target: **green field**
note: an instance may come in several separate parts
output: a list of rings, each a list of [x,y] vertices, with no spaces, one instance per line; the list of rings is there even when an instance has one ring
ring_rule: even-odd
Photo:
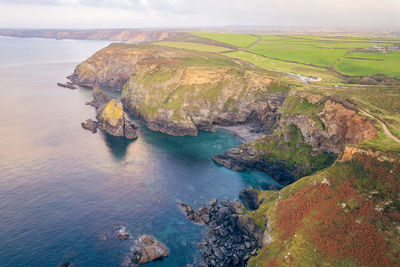
[[[368,52],[370,53],[364,52],[352,52],[347,56],[350,57],[359,58],[372,59],[383,60],[400,61],[400,51],[389,51],[385,53]]]
[[[351,76],[361,76],[379,74],[384,74],[396,77],[400,77],[400,61],[390,61],[392,60],[380,61],[372,60],[358,59],[344,58],[337,63],[335,67],[340,73]]]
[[[205,44],[188,42],[169,42],[165,41],[163,42],[159,42],[153,43],[157,45],[170,47],[184,49],[197,51],[206,52],[212,52],[216,53],[225,51],[230,49],[228,49],[223,47]]]
[[[342,83],[348,83],[349,76],[364,76],[380,74],[400,78],[400,51],[379,52],[367,50],[364,48],[375,46],[385,46],[398,44],[400,40],[394,39],[342,36],[313,36],[291,35],[255,35],[245,34],[223,33],[196,32],[185,35],[179,38],[153,43],[157,45],[202,52],[221,53],[227,56],[244,60],[260,68],[285,72],[306,76],[313,76],[322,78],[322,84],[331,85]]]
[[[259,39],[255,36],[250,35],[246,34],[237,34],[219,33],[197,32],[196,33],[192,33],[197,36],[214,40],[219,42],[224,43],[238,47],[243,48],[245,48],[250,46],[258,40]]]
[[[287,62],[284,61],[271,59],[247,52],[241,51],[237,51],[224,54],[230,57],[238,58],[249,62],[260,68],[280,71],[284,72],[288,72],[305,76],[313,76],[320,77],[326,82],[336,83],[341,81],[340,77],[331,71],[327,69],[310,66],[306,65]]]

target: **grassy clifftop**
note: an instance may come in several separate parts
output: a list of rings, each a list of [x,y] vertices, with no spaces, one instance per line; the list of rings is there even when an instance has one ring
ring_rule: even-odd
[[[400,204],[399,200],[400,180],[400,154],[396,152],[385,153],[385,160],[372,155],[355,154],[350,160],[343,162],[337,162],[329,168],[314,175],[303,178],[279,191],[259,191],[259,198],[264,200],[259,209],[250,214],[260,226],[268,229],[273,241],[259,252],[257,256],[251,259],[248,266],[397,266],[400,262]],[[268,218],[268,228],[266,225],[266,214]]]

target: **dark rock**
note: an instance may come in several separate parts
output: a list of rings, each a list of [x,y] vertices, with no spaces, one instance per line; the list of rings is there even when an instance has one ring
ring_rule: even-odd
[[[98,109],[106,104],[112,99],[108,94],[103,91],[98,87],[94,86],[96,87],[93,87],[93,100],[90,102],[85,103],[89,105],[90,105]]]
[[[201,219],[205,222],[203,223],[207,223],[205,224],[209,223],[210,219],[208,214],[205,214],[201,215]]]
[[[216,206],[218,202],[219,201],[215,198],[213,198],[214,199],[211,199],[209,204],[211,205],[209,206]]]
[[[262,241],[263,231],[243,210],[239,202],[222,201],[218,204],[217,198],[209,201],[209,206],[200,208],[202,213],[201,218],[208,225],[209,229],[208,233],[198,245],[201,251],[204,266],[246,266],[247,261],[250,257],[252,252],[257,250],[263,246]],[[191,214],[193,209],[184,208]],[[261,238],[261,242],[257,239]]]
[[[150,235],[143,235],[134,241],[134,245],[132,249],[132,253],[127,257],[126,261],[126,265],[139,265],[158,259],[169,256],[169,251],[165,244],[161,242],[154,237]]]
[[[124,135],[126,139],[135,139],[139,136],[138,135],[136,131],[136,128],[134,124],[125,119]]]
[[[73,89],[77,89],[77,87],[70,82],[66,82],[68,83],[57,83],[57,85],[64,88]]]
[[[69,262],[64,262],[60,263],[59,267],[70,267],[73,265]]]
[[[86,122],[82,122],[81,124],[82,128],[92,131],[94,133],[98,132],[97,131],[98,124],[97,123],[97,122],[90,119],[86,120]]]
[[[182,210],[185,214],[188,219],[197,224],[204,224],[204,222],[202,218],[192,207],[188,205],[183,203],[179,203],[179,205]]]
[[[125,240],[130,238],[130,234],[126,231],[125,227],[121,228],[121,229],[117,231],[116,237],[120,240]]]
[[[259,204],[258,195],[256,191],[255,192],[252,188],[248,188],[240,191],[239,196],[243,203],[246,207],[247,208],[251,210],[255,210],[258,209],[260,202]]]

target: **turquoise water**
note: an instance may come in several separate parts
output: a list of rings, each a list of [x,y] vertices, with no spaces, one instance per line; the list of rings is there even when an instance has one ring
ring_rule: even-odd
[[[121,266],[133,240],[117,241],[112,235],[116,228],[124,226],[135,236],[148,233],[165,242],[171,251],[170,256],[164,260],[150,263],[145,266],[184,266],[197,261],[198,255],[196,245],[205,229],[189,223],[176,205],[179,200],[197,207],[213,197],[237,199],[239,190],[250,185],[266,188],[275,181],[261,172],[235,172],[214,164],[211,159],[213,155],[240,144],[240,140],[228,132],[222,130],[215,134],[202,132],[198,137],[172,137],[142,128],[137,141],[128,141],[99,133],[94,134],[81,128],[80,122],[95,117],[94,109],[83,104],[92,98],[90,89],[70,90],[55,86],[73,71],[74,66],[108,43],[97,41],[85,41],[5,38],[1,37],[0,45],[0,266],[56,266],[63,261],[71,261],[77,266]]]

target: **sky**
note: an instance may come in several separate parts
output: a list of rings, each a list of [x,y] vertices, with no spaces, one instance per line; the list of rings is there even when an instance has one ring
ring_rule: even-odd
[[[292,26],[323,27],[364,27],[379,26],[400,28],[400,0],[0,0],[0,28],[69,28],[73,29],[102,28],[154,28],[177,27],[197,27],[239,25]]]

